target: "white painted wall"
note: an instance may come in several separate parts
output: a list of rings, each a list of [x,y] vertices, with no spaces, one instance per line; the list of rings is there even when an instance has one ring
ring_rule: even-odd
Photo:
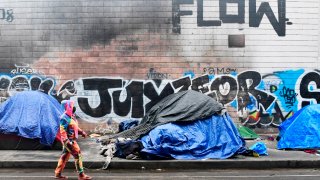
[[[319,32],[318,35],[319,42],[318,43],[318,50],[319,48],[318,56],[318,60],[317,69],[319,69],[320,67],[320,18],[319,18],[318,27]],[[317,16],[320,17],[320,0],[319,2],[318,8],[319,12],[319,16]]]
[[[279,37],[274,30],[266,16],[263,17],[260,28],[249,27],[249,1],[245,1],[245,23],[240,25],[238,24],[223,24],[219,27],[196,27],[197,14],[196,1],[191,5],[181,5],[181,10],[193,10],[193,16],[181,16],[181,35],[179,39],[188,40],[193,43],[188,44],[181,42],[190,49],[195,51],[184,51],[186,56],[196,56],[192,59],[201,59],[207,56],[212,62],[235,63],[234,65],[238,67],[258,70],[260,72],[268,72],[276,70],[282,70],[288,68],[306,68],[314,69],[319,67],[318,63],[319,57],[319,19],[320,15],[319,10],[319,0],[306,0],[302,1],[294,0],[286,0],[286,16],[293,25],[287,25],[286,37]],[[208,5],[204,9],[209,11],[204,13],[206,20],[218,20],[219,12],[218,1],[211,1],[205,0],[203,4]],[[228,48],[228,41],[227,39],[229,34],[245,34],[246,44],[246,48]],[[257,0],[257,6],[260,6],[261,2],[269,2],[277,18],[277,0]],[[221,56],[221,61],[216,59]]]

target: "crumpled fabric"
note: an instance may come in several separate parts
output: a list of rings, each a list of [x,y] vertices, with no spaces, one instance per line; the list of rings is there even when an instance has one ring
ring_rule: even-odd
[[[131,142],[132,140],[128,138],[124,138],[118,137],[120,138],[112,139],[107,142],[100,142],[101,144],[101,146],[99,154],[104,156],[105,158],[105,162],[102,168],[103,169],[107,169],[109,166],[113,158],[114,157],[120,154],[123,155],[125,155],[126,152],[123,151],[123,149],[118,149],[122,147],[118,144],[124,145],[128,142]],[[130,150],[130,147],[129,148]]]
[[[116,143],[116,153],[115,151],[114,156],[121,158],[126,158],[130,155],[133,154],[139,156],[139,154],[143,146],[141,142],[142,141],[132,140],[128,140],[124,142],[120,142]]]
[[[139,123],[139,121],[138,120],[134,120],[128,119],[130,120],[126,120],[119,123],[119,132],[121,132],[132,128],[137,126]]]
[[[114,153],[116,152],[116,147],[115,143],[112,143],[108,144],[109,145],[103,147],[100,153],[100,154],[105,156],[105,162],[102,168],[103,169],[107,169],[109,166],[113,157],[114,157]]]

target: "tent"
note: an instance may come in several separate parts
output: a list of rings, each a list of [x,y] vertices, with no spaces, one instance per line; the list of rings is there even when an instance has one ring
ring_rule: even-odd
[[[240,135],[230,116],[226,113],[223,115],[213,115],[208,118],[185,123],[170,123],[159,126],[152,130],[145,136],[141,138],[142,143],[144,148],[141,150],[141,154],[146,157],[172,158],[177,159],[226,159],[238,153],[245,151],[245,142]]]
[[[237,125],[237,128],[242,138],[246,139],[247,140],[251,139],[255,139],[259,138],[259,135],[254,132],[254,131],[247,127],[241,125]]]
[[[298,111],[291,117],[279,125],[279,129],[280,133],[278,134],[280,139],[277,146],[278,149],[313,149],[320,148],[320,104],[316,104],[314,105],[310,105],[303,108]]]
[[[99,138],[103,142],[108,142],[108,140],[116,138],[129,138],[135,140],[142,141],[144,148],[140,151],[146,159],[160,158],[191,159],[198,159],[213,158],[222,159],[230,157],[239,152],[244,150],[245,144],[232,120],[229,115],[225,112],[225,108],[211,97],[196,91],[188,90],[169,95],[152,107],[143,118],[138,126],[114,135],[109,135]],[[108,150],[106,149],[100,154],[103,154]]]
[[[14,141],[15,137],[23,137],[18,139],[20,141],[24,139],[32,139],[34,140],[29,142],[37,141],[43,145],[48,146],[52,146],[53,144],[59,129],[59,123],[60,115],[64,112],[60,104],[57,100],[50,96],[44,93],[37,91],[23,91],[11,97],[0,106],[0,133],[2,137],[6,137],[2,134],[8,134],[13,136],[6,136],[7,137],[11,137]],[[31,148],[36,146],[33,144]],[[20,148],[26,148],[25,146]]]
[[[126,138],[137,139],[150,131],[154,128],[160,125],[172,122],[185,122],[192,121],[209,117],[214,114],[219,114],[225,109],[222,105],[217,102],[212,98],[206,95],[196,91],[189,90],[176,93],[169,95],[153,106],[147,113],[143,118],[138,126],[114,135],[110,135],[104,136],[100,138],[101,140],[120,137]]]

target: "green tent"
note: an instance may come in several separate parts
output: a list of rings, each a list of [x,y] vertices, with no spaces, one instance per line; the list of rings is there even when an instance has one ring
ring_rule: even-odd
[[[241,125],[237,125],[237,128],[242,138],[247,139],[255,139],[259,138],[259,135],[258,135],[253,131],[249,128]]]

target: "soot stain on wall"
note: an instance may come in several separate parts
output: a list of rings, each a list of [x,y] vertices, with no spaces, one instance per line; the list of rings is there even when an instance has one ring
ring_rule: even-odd
[[[19,39],[12,36],[6,36],[4,32],[1,35],[1,43],[7,43],[8,45],[5,49],[1,51],[0,58],[7,61],[2,61],[2,72],[6,72],[5,69],[11,69],[15,67],[14,65],[21,62],[31,64],[45,55],[50,58],[50,52],[66,51],[79,48],[89,49],[92,45],[96,44],[107,45],[119,35],[123,35],[132,34],[139,30],[146,29],[146,33],[155,31],[160,27],[171,28],[167,22],[171,14],[166,15],[161,8],[171,8],[166,6],[162,6],[161,1],[150,0],[148,1],[126,1],[122,0],[112,1],[106,1],[102,0],[94,1],[86,0],[74,1],[70,0],[54,2],[43,2],[39,0],[31,2],[16,2],[9,4],[16,14],[14,24],[4,24],[5,28],[12,33],[19,36]],[[25,17],[25,11],[30,12]],[[33,8],[31,12],[29,8],[20,8],[27,7]],[[26,31],[23,26],[30,29]],[[3,0],[6,2],[11,2],[8,0]],[[132,51],[138,48],[133,48]]]

